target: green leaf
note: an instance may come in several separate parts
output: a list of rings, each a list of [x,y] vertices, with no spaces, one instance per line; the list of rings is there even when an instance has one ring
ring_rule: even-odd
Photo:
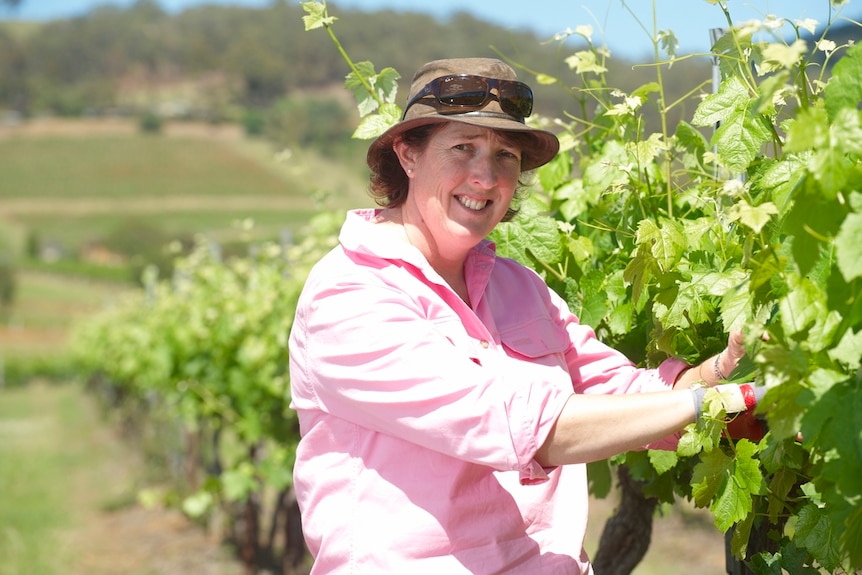
[[[763,119],[759,116],[752,116],[748,109],[741,109],[734,112],[724,120],[716,131],[711,142],[716,146],[718,154],[722,162],[729,170],[739,173],[744,172],[761,150],[761,146],[770,139],[771,133]]]
[[[364,117],[378,110],[381,106],[389,108],[389,115],[397,116],[396,121],[400,119],[401,109],[395,104],[400,76],[393,68],[389,67],[376,74],[372,62],[361,62],[356,64],[356,71],[352,71],[345,79],[345,87],[351,91],[356,101],[360,117]]]
[[[800,333],[814,325],[820,315],[823,311],[822,307],[823,295],[813,283],[806,279],[802,279],[799,285],[792,290],[779,304],[780,317],[783,328],[788,335],[794,335]]]
[[[692,494],[697,507],[707,507],[716,495],[720,493],[728,479],[734,461],[720,449],[702,453],[701,460],[694,468],[692,479]]]
[[[742,329],[751,318],[752,302],[752,297],[748,290],[742,287],[728,292],[721,298],[720,309],[722,324],[725,332],[728,332]]]
[[[744,108],[745,103],[750,99],[748,91],[744,84],[737,77],[732,77],[722,82],[718,92],[706,97],[696,109],[692,122],[695,126],[712,126],[725,121],[740,108]]]
[[[847,283],[862,275],[862,257],[860,257],[860,246],[862,246],[862,214],[850,214],[845,219],[835,240],[837,265]]]
[[[617,335],[624,335],[631,332],[632,324],[634,313],[634,304],[629,302],[615,304],[607,318],[607,325],[612,334]]]
[[[843,533],[842,537],[843,547],[847,552],[850,562],[851,570],[856,569],[862,569],[862,506],[856,505],[846,522],[846,528]]]
[[[384,104],[380,109],[379,113],[366,116],[360,122],[352,137],[358,139],[373,139],[377,137],[394,125],[400,120],[400,109],[395,104]]]
[[[799,480],[799,476],[797,472],[791,469],[781,467],[775,472],[770,481],[769,486],[770,497],[767,509],[767,514],[771,522],[777,522],[778,518],[786,512],[785,502],[791,489],[793,489]]]
[[[785,70],[781,71],[765,79],[758,87],[758,97],[755,103],[754,109],[757,114],[771,114],[775,107],[774,103],[775,97],[779,92],[785,88],[790,77],[789,71]]]
[[[565,59],[565,63],[578,74],[585,74],[587,73],[602,74],[608,71],[598,59],[596,52],[589,50],[579,51]]]
[[[797,194],[790,210],[782,225],[785,230],[798,230],[792,242],[792,252],[801,275],[808,275],[816,263],[823,257],[824,239],[828,240],[836,236],[846,215],[846,211],[837,206],[835,201],[828,199],[818,190],[806,191],[802,194]]]
[[[543,190],[555,190],[571,179],[571,168],[572,164],[571,157],[565,154],[558,154],[549,162],[538,169],[537,173],[539,182]],[[563,199],[558,191],[555,195],[555,199]],[[562,196],[568,197],[571,192],[565,191]]]
[[[640,140],[633,144],[630,144],[628,147],[633,154],[637,165],[640,170],[644,170],[648,166],[667,148],[662,139],[661,134],[655,133],[650,135],[648,139],[644,140]]]
[[[301,6],[307,15],[302,17],[305,24],[305,30],[308,31],[332,25],[338,18],[326,16],[326,8],[324,4],[314,1],[302,2]]]
[[[496,244],[499,255],[510,257],[528,265],[533,257],[546,264],[551,265],[560,261],[563,251],[563,246],[559,229],[555,220],[546,216],[532,215],[528,216],[523,212],[512,221],[499,224],[488,237]]]
[[[862,330],[855,333],[851,329],[847,329],[838,344],[831,348],[828,352],[829,357],[834,361],[843,363],[849,370],[857,370],[862,362]]]
[[[739,221],[756,233],[760,233],[764,226],[768,223],[772,216],[778,213],[776,206],[770,202],[765,202],[756,206],[751,206],[743,199],[739,199],[728,211],[729,221]]]
[[[197,518],[202,516],[212,507],[214,502],[212,494],[207,491],[200,491],[185,498],[182,502],[181,507],[183,512],[190,517]]]
[[[831,118],[835,118],[840,110],[847,108],[856,109],[862,98],[862,44],[856,43],[847,52],[833,67],[831,77],[826,87],[824,97],[826,108]]]
[[[850,165],[843,151],[833,147],[816,150],[809,160],[808,170],[819,183],[826,198],[833,199],[846,185]]]
[[[700,433],[698,433],[694,424],[691,424],[685,428],[685,432],[681,437],[677,446],[677,454],[682,457],[690,457],[696,455],[702,451],[704,447]]]
[[[589,491],[592,496],[599,498],[606,498],[610,492],[613,485],[610,468],[608,460],[600,460],[602,461],[591,462],[587,464],[587,471]]]
[[[859,110],[854,108],[840,110],[837,114],[831,129],[832,135],[832,141],[836,149],[842,153],[857,156],[862,153],[862,117]]]
[[[829,121],[826,111],[821,107],[810,107],[800,111],[795,118],[786,123],[786,129],[787,133],[785,147],[786,152],[799,152],[829,147]]]
[[[598,198],[609,189],[628,182],[628,174],[620,167],[627,165],[629,161],[627,153],[624,145],[615,140],[610,140],[604,147],[600,156],[590,163],[585,169],[583,178],[584,189],[590,198]]]
[[[682,146],[687,149],[695,151],[701,154],[706,151],[708,143],[706,139],[701,132],[694,128],[688,123],[684,121],[680,121],[677,126],[675,135]]]
[[[672,451],[662,450],[648,450],[648,455],[650,462],[657,473],[661,475],[675,467],[678,461],[678,457],[676,453]]]
[[[580,282],[580,292],[582,299],[582,304],[579,315],[580,322],[586,325],[593,326],[598,326],[603,320],[608,310],[607,303],[607,299],[604,287],[604,274],[598,270],[591,270]]]
[[[769,164],[768,168],[760,174],[755,183],[760,187],[770,192],[772,198],[782,215],[791,204],[789,200],[793,191],[797,188],[807,175],[807,160],[797,155],[788,154],[779,161]]]
[[[672,327],[688,328],[693,324],[697,325],[710,322],[714,307],[709,299],[705,298],[706,293],[704,287],[685,281],[679,282],[676,296],[670,306],[664,320],[665,327]]]
[[[828,571],[834,570],[840,562],[839,539],[833,531],[833,526],[823,510],[814,505],[809,503],[798,512],[798,520],[793,540],[796,545],[809,551],[821,564]]]
[[[661,30],[658,34],[658,41],[663,51],[672,59],[676,56],[676,52],[679,42],[672,30]],[[669,63],[668,67],[670,67]]]
[[[728,479],[724,481],[716,499],[710,508],[715,516],[715,524],[722,532],[726,532],[733,524],[743,520],[752,510],[752,495],[759,494],[763,488],[763,480],[759,470],[758,461],[753,457],[756,453],[756,446],[748,440],[742,439],[737,444],[737,452],[736,457],[728,467]]]
[[[682,227],[678,222],[670,220],[661,221],[661,227],[651,220],[646,219],[639,221],[636,243],[648,246],[659,269],[664,272],[672,270],[684,251],[687,241]]]
[[[245,501],[249,495],[257,490],[258,486],[254,476],[254,468],[250,463],[246,462],[240,464],[237,468],[226,470],[220,478],[225,497],[229,501]]]
[[[749,513],[744,520],[738,523],[733,530],[731,540],[731,552],[733,556],[740,559],[744,559],[747,551],[752,528],[756,514],[754,513]]]
[[[644,297],[647,285],[652,276],[652,268],[651,263],[655,260],[644,252],[648,251],[642,245],[638,250],[635,256],[631,258],[624,271],[624,278],[626,282],[632,286],[633,300],[636,306],[640,299]]]

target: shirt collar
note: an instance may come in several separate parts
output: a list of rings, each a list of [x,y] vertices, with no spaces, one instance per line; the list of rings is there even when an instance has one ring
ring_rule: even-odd
[[[339,242],[345,250],[391,260],[400,260],[424,270],[430,269],[430,266],[422,253],[408,241],[401,228],[375,224],[374,219],[383,210],[379,209],[369,208],[348,211],[339,236]],[[468,253],[465,266],[465,271],[469,277],[475,271],[490,273],[496,254],[495,244],[485,238]]]

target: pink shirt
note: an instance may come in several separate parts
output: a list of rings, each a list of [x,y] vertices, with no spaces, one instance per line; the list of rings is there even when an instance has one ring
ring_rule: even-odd
[[[292,407],[297,411],[302,435],[297,451],[294,479],[306,541],[315,559],[314,574],[483,574],[568,575],[593,573],[582,547],[589,508],[585,465],[543,469],[533,458],[571,393],[629,393],[669,389],[686,364],[670,359],[655,370],[637,369],[626,357],[599,342],[590,328],[579,324],[562,300],[534,272],[509,259],[497,257],[490,242],[484,241],[470,252],[465,267],[471,310],[428,264],[422,254],[389,227],[371,223],[375,210],[350,211],[336,247],[312,269],[300,298],[289,343]],[[671,436],[663,446],[672,447],[677,439]]]

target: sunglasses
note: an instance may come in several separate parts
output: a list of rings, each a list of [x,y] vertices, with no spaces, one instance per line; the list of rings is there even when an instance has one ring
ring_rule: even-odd
[[[448,108],[457,108],[448,113],[461,113],[479,110],[491,99],[497,99],[503,112],[520,119],[528,117],[532,113],[533,95],[531,88],[522,82],[464,74],[439,77],[426,84],[407,104],[404,110],[405,116],[408,109],[420,99],[433,96],[439,105]],[[492,93],[491,89],[496,89],[496,94]]]

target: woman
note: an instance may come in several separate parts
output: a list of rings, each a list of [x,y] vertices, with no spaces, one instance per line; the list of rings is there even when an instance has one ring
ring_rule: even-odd
[[[688,389],[695,381],[715,385],[743,356],[741,336],[734,333],[725,352],[693,368],[672,358],[656,369],[637,369],[627,358],[599,342],[532,270],[496,255],[486,235],[508,216],[521,174],[552,160],[559,146],[556,136],[524,124],[532,109],[532,93],[505,63],[492,59],[455,59],[430,62],[415,73],[402,121],[370,144],[367,160],[372,172],[372,191],[382,208],[349,212],[337,246],[312,270],[300,298],[290,339],[292,406],[298,413],[302,433],[294,473],[306,541],[315,558],[314,573],[577,574],[593,572],[582,546],[587,518],[586,463],[647,445],[673,448],[683,427],[695,420],[701,394]],[[746,400],[731,386],[738,400],[729,411],[745,410]]]

